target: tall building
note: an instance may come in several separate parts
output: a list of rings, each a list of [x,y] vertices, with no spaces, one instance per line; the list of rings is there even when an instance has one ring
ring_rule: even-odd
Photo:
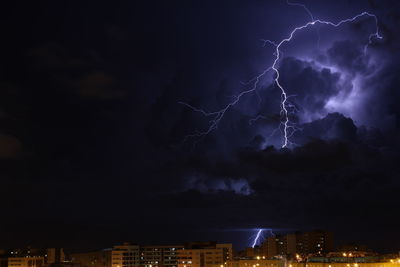
[[[324,231],[313,231],[311,232],[302,232],[296,233],[296,253],[303,255],[315,254],[324,255],[327,253],[332,251],[333,247],[333,240],[332,233]]]
[[[261,245],[261,255],[259,256],[263,256],[267,258],[268,259],[278,255],[277,244],[276,237],[274,236],[272,237],[267,237],[263,243]]]
[[[268,237],[261,245],[261,252],[259,256],[263,256],[267,258],[271,258],[278,255],[293,257],[297,255],[306,255],[313,254],[324,255],[331,251],[332,251],[333,243],[332,233],[324,231],[313,231],[309,232],[301,232],[291,233],[283,235],[277,235],[273,237]]]
[[[287,255],[294,255],[297,253],[297,249],[296,235],[294,234],[286,234],[284,240],[284,248]]]
[[[294,234],[289,234],[285,235],[278,235],[271,237],[266,238],[262,244],[261,243],[260,252],[253,256],[261,256],[267,259],[271,259],[275,256],[282,255],[280,256],[287,255],[295,255],[296,253],[296,235]]]

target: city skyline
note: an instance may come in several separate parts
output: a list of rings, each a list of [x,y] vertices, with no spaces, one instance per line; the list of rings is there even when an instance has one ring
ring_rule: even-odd
[[[379,253],[395,253],[400,252],[397,247],[390,250],[380,250],[373,249],[362,243],[356,240],[347,243],[337,242],[334,237],[334,233],[324,230],[319,229],[306,231],[286,231],[274,232],[270,229],[254,229],[254,234],[250,235],[247,241],[239,244],[234,244],[220,240],[206,241],[208,240],[187,241],[189,240],[172,242],[167,240],[159,241],[151,243],[130,241],[125,240],[120,242],[122,245],[113,244],[112,246],[96,247],[72,247],[60,246],[70,251],[87,251],[108,250],[112,248],[118,250],[126,246],[136,249],[144,249],[147,247],[172,248],[177,249],[190,248],[194,246],[215,246],[215,244],[230,244],[236,255],[246,255],[252,257],[259,255],[263,255],[268,258],[272,258],[278,255],[327,255],[328,253],[340,251],[359,251]],[[37,244],[34,247],[33,244],[28,244],[19,248],[3,245],[0,249],[0,255],[16,256],[18,254],[29,255],[44,254],[43,245]]]

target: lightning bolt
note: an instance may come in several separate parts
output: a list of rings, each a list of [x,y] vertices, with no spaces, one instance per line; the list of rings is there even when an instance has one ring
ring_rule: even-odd
[[[376,15],[368,12],[363,12],[351,18],[341,20],[336,23],[315,18],[305,5],[286,1],[290,5],[299,6],[304,8],[309,15],[311,20],[303,25],[294,28],[287,37],[278,42],[267,40],[263,40],[263,46],[269,44],[275,47],[274,58],[272,65],[243,85],[252,85],[249,89],[245,90],[232,98],[234,99],[221,109],[213,112],[208,112],[203,109],[195,107],[185,102],[178,102],[194,111],[200,113],[205,117],[210,118],[209,122],[209,126],[206,130],[197,132],[186,136],[185,135],[184,142],[189,138],[197,137],[201,138],[207,135],[214,130],[218,128],[220,122],[224,117],[227,111],[237,104],[243,96],[253,93],[257,93],[258,86],[261,80],[268,72],[272,71],[276,74],[273,80],[274,84],[278,87],[281,93],[280,108],[280,123],[278,127],[282,134],[282,143],[281,148],[286,148],[292,144],[289,139],[297,129],[295,125],[289,121],[289,116],[294,107],[288,100],[289,97],[285,89],[280,82],[280,74],[278,68],[278,64],[282,56],[281,47],[285,44],[291,42],[296,33],[303,30],[311,27],[315,25],[325,25],[337,28],[346,23],[351,23],[363,17],[366,17],[374,19],[375,25],[375,31],[369,35],[368,42],[364,48],[364,52],[366,52],[368,47],[372,43],[374,39],[383,39],[379,32],[378,19]],[[259,230],[260,235],[263,230]]]
[[[253,239],[251,247],[254,248],[257,244],[261,243],[262,240],[260,240],[265,238],[264,234],[264,231],[268,231],[270,235],[271,236],[275,236],[272,229],[258,228],[257,231],[256,235],[254,237],[254,241]]]
[[[258,229],[258,230],[253,242],[252,247],[253,248],[256,246],[260,238],[261,234],[263,231],[263,229]]]

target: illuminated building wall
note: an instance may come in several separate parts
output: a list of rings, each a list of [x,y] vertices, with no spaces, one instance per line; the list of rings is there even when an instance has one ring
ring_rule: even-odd
[[[144,267],[178,267],[178,251],[184,248],[182,245],[171,245],[167,246],[140,246],[140,265]]]
[[[275,249],[276,247],[275,255],[270,254],[269,257],[277,255],[295,255],[297,251],[296,249],[297,245],[296,240],[296,234],[288,234],[286,235],[277,235],[275,238]]]
[[[217,267],[226,266],[228,261],[232,259],[232,244],[226,244],[204,243],[191,243],[187,245],[186,244],[185,249],[179,250],[179,258],[178,267]]]
[[[65,261],[65,257],[64,250],[61,248],[49,248],[47,249],[46,250],[46,256],[45,254],[46,262],[47,264],[60,263]]]
[[[62,263],[65,261],[65,257],[64,252],[62,248],[57,248],[39,249],[27,247],[29,248],[17,249],[13,250],[3,253],[7,260],[2,260],[1,267],[39,267],[52,265]]]
[[[322,231],[313,231],[311,232],[300,232],[283,235],[277,235],[272,237],[268,237],[261,245],[259,254],[255,253],[255,255],[245,255],[248,256],[263,256],[268,259],[278,255],[288,255],[293,257],[297,254],[302,255],[316,254],[320,255],[324,255],[332,250],[333,243],[332,234],[328,232]]]
[[[124,243],[123,245],[114,246],[111,252],[111,266],[114,267],[135,267],[140,266],[139,250],[139,246],[135,245],[132,245],[128,243]]]
[[[64,263],[65,259],[65,255],[62,248],[34,248],[28,247],[26,248],[21,248],[6,250],[0,250],[0,256],[2,259],[0,262],[0,267],[6,267],[9,265],[9,261],[15,266],[17,266],[19,261],[21,264],[25,264],[23,258],[36,259],[43,259],[45,265]],[[42,260],[38,260],[28,264],[33,264],[33,266],[38,266]]]
[[[72,254],[71,256],[72,262],[77,264],[81,267],[178,267],[178,250],[182,249],[183,245],[159,246],[144,246],[132,245],[128,243],[125,243],[121,245],[115,246],[111,249],[93,252]]]
[[[125,242],[123,245],[115,246],[111,249],[93,252],[83,253],[76,253],[71,255],[72,262],[82,267],[179,267],[211,267],[225,265],[227,261],[231,259],[232,255],[232,244],[218,244],[210,242],[197,243],[193,242],[185,245],[148,246],[131,245]]]
[[[8,267],[40,267],[44,266],[45,262],[45,258],[43,257],[34,257],[36,256],[30,257],[27,256],[23,257],[12,257],[8,258]]]

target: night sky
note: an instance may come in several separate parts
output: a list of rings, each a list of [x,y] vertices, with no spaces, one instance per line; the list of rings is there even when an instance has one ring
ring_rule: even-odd
[[[179,103],[183,102],[210,112],[222,109],[237,95],[248,88],[245,83],[258,75],[273,63],[274,46],[263,44],[262,39],[283,40],[295,27],[310,22],[310,17],[302,7],[287,4],[285,0],[121,1],[98,1],[11,1],[1,7],[0,90],[0,247],[41,246],[61,246],[69,248],[97,248],[110,246],[118,242],[129,241],[143,244],[209,240],[234,243],[237,248],[247,246],[255,228],[272,228],[276,233],[300,230],[325,229],[334,232],[337,243],[357,242],[381,251],[397,251],[400,247],[400,164],[400,60],[400,1],[373,0],[365,1],[339,0],[303,1],[316,18],[336,22],[366,11],[376,15],[382,40],[373,39],[365,54],[364,48],[376,25],[372,18],[364,17],[337,28],[318,25],[297,33],[291,42],[283,46],[279,64],[280,80],[290,96],[290,103],[295,111],[289,117],[298,129],[290,138],[293,145],[281,150],[282,135],[278,128],[280,120],[280,90],[273,81],[274,72],[267,73],[259,82],[257,92],[245,95],[227,111],[215,130],[202,137],[184,137],[208,130],[210,118]]]

